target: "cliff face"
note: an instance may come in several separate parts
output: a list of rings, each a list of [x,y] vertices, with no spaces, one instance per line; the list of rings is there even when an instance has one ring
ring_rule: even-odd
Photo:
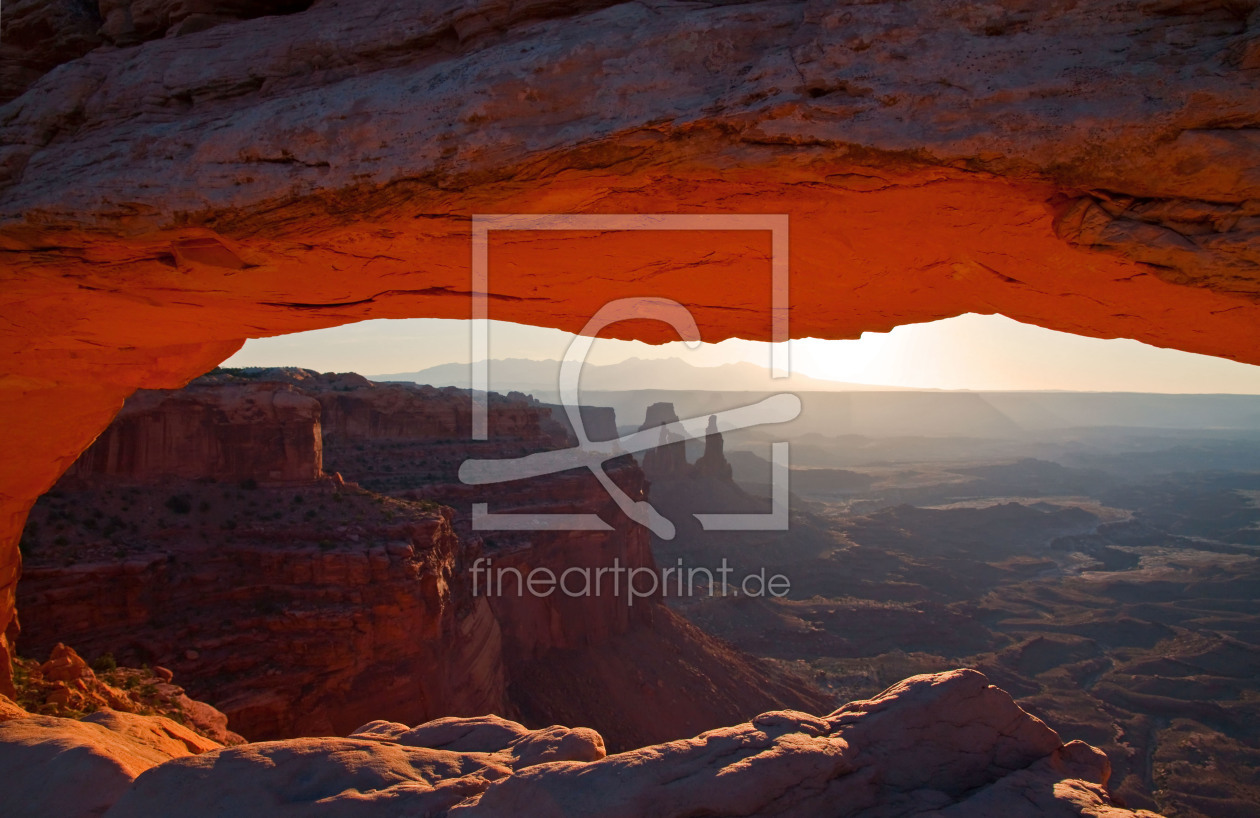
[[[490,605],[501,630],[510,704],[522,718],[537,725],[565,720],[599,728],[614,749],[623,749],[678,738],[736,720],[767,706],[825,707],[826,701],[804,683],[718,643],[667,610],[647,529],[627,521],[594,476],[580,470],[486,487],[462,485],[456,474],[460,464],[467,457],[502,458],[565,447],[575,442],[566,418],[522,395],[492,398],[489,415],[491,439],[484,444],[447,436],[447,430],[416,421],[387,438],[357,438],[342,432],[338,422],[360,425],[387,411],[401,417],[426,415],[425,402],[452,407],[466,437],[467,397],[456,390],[375,384],[352,391],[324,391],[327,376],[321,376],[304,386],[325,405],[326,467],[375,490],[406,498],[436,501],[455,509],[455,528],[464,541],[480,543],[476,592]],[[491,514],[596,514],[610,527],[606,531],[522,531],[478,530],[473,525],[472,504],[487,503]],[[648,488],[644,473],[627,457],[608,463],[609,476],[633,500],[645,499]],[[582,413],[592,439],[616,436],[612,413],[585,406]],[[549,593],[530,593],[523,583],[535,570],[568,584]],[[463,564],[471,579],[474,555]],[[633,594],[627,585],[636,576]]]
[[[724,439],[718,427],[716,416],[710,416],[704,443],[704,452],[694,465],[696,475],[700,477],[708,477],[728,482],[733,481],[733,470],[731,464],[726,460],[724,449]]]
[[[666,426],[679,420],[672,403],[654,403],[646,409],[645,421],[640,427],[640,432],[657,428],[661,429],[657,446],[645,452],[643,456],[643,469],[651,481],[656,482],[684,477],[692,472],[686,458],[686,448],[684,438],[669,432]]]
[[[538,569],[560,572],[570,567],[593,570],[617,563],[630,569],[655,570],[646,530],[626,522],[611,499],[590,474],[572,472],[486,487],[463,485],[456,474],[465,458],[504,458],[566,447],[573,441],[566,425],[553,418],[553,407],[538,404],[523,395],[510,399],[493,394],[488,413],[490,441],[470,441],[471,406],[467,393],[453,388],[367,383],[350,391],[340,388],[325,376],[307,377],[303,387],[323,405],[327,468],[370,489],[418,500],[435,501],[456,509],[455,526],[463,540],[483,542],[486,571],[498,571],[504,578],[487,594],[487,577],[481,577],[480,592],[490,602],[505,633],[505,649],[515,660],[530,660],[553,648],[581,648],[626,631],[634,621],[643,621],[642,608],[659,599],[659,594],[648,595],[637,613],[629,603],[624,581],[615,594],[609,581],[602,594],[571,597],[559,592],[542,597],[524,591],[518,578]],[[476,531],[472,524],[472,504],[488,502],[490,513],[536,514],[595,513],[611,525],[607,531]],[[630,496],[642,498],[646,486],[638,469],[628,462],[612,466],[614,478]]]
[[[163,505],[148,491],[132,488],[112,500],[90,490],[61,489],[61,498],[42,502],[31,522],[47,535],[35,535],[22,588],[22,604],[27,612],[20,644],[24,653],[40,655],[58,640],[69,640],[88,656],[109,652],[128,664],[156,664],[172,668],[195,695],[213,702],[228,715],[231,728],[252,739],[345,732],[376,716],[415,720],[450,714],[472,715],[506,708],[499,628],[485,600],[472,599],[458,566],[466,551],[443,514],[324,482],[306,487],[241,490],[203,483],[163,484],[189,505]],[[93,509],[103,511],[101,525],[65,524],[68,515]]]
[[[129,398],[113,422],[66,473],[66,481],[102,479],[153,481],[166,477],[232,482],[246,480],[289,483],[312,482],[322,476],[321,403],[286,385],[273,383],[262,387],[250,385],[193,388],[175,393],[155,391],[139,392]]]
[[[354,390],[317,391],[316,396],[322,408],[328,441],[340,445],[356,442],[421,440],[430,443],[446,442],[463,443],[469,440],[471,431],[471,405],[467,395],[452,388],[440,389],[427,386],[397,385],[367,385]],[[542,428],[551,422],[550,412],[522,401],[508,401],[496,396],[489,414],[489,434],[502,444],[507,441],[526,441],[535,446],[546,443],[558,430]]]
[[[506,457],[568,445],[569,435],[547,408],[524,398],[491,397],[489,441],[467,441],[471,405],[467,394],[454,389],[374,384],[354,375],[321,375],[303,370],[276,370],[244,377],[216,372],[179,393],[140,395],[84,458],[112,468],[78,466],[34,509],[22,544],[29,556],[22,591],[24,653],[41,654],[63,640],[94,656],[109,651],[125,662],[162,664],[227,713],[234,729],[252,739],[343,733],[372,718],[418,721],[438,716],[506,712],[543,724],[563,717],[596,725],[620,748],[681,737],[777,704],[820,707],[824,701],[801,683],[716,643],[665,610],[646,528],[627,522],[592,474],[573,472],[490,487],[464,486],[454,474],[465,457]],[[284,441],[287,427],[256,407],[300,405],[298,428],[308,433],[321,416],[328,478],[302,484],[235,480],[243,474],[288,472],[283,445],[229,453],[265,433]],[[596,513],[611,525],[603,531],[477,531],[470,504],[488,501],[492,514]],[[632,498],[642,499],[647,483],[629,458],[610,467],[613,478]],[[161,456],[145,453],[180,430],[180,478],[171,477]],[[537,571],[558,580],[568,572],[565,589],[535,594],[525,583]],[[247,471],[224,470],[223,462],[247,463]],[[261,424],[253,433],[242,427],[253,417]]]

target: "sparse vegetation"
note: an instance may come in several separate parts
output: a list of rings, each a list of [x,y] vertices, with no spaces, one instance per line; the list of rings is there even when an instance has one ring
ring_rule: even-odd
[[[91,664],[92,669],[98,673],[103,673],[116,670],[118,666],[114,655],[110,652],[106,652],[97,657]]]

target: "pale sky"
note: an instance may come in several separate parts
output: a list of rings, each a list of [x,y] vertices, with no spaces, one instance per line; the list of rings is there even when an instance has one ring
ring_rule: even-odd
[[[1199,355],[1153,347],[1131,340],[1091,339],[1023,324],[1005,317],[969,314],[936,322],[900,326],[888,333],[865,333],[859,341],[792,340],[792,370],[815,378],[906,387],[985,390],[1052,390],[1260,394],[1260,367]],[[368,375],[411,372],[446,363],[470,361],[469,323],[454,319],[371,320],[330,329],[250,341],[223,366],[298,366],[321,371],[354,371]],[[680,343],[654,346],[638,342],[599,340],[588,361],[594,364],[614,363],[631,358],[679,357],[697,366],[713,366],[742,360],[769,367],[768,344],[735,339],[690,350]],[[562,331],[491,321],[490,358],[561,359],[573,336]]]

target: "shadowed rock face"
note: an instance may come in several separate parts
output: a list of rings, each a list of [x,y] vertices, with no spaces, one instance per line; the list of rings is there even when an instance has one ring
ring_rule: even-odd
[[[25,624],[19,644],[25,656],[43,655],[64,639],[93,657],[108,653],[134,665],[160,663],[225,712],[234,728],[254,740],[343,733],[374,717],[413,722],[441,716],[501,712],[541,725],[560,720],[596,726],[617,750],[678,738],[772,707],[819,707],[831,702],[808,685],[731,649],[665,609],[657,585],[630,598],[627,582],[595,573],[612,567],[656,573],[646,528],[618,524],[608,531],[476,533],[469,522],[470,503],[490,500],[496,513],[597,513],[609,522],[621,519],[612,500],[589,472],[572,473],[485,488],[460,484],[455,472],[466,457],[510,458],[572,442],[549,408],[522,396],[489,398],[488,441],[471,442],[470,395],[458,389],[370,382],[358,375],[277,370],[213,373],[181,391],[140,393],[51,493],[36,504],[23,540],[28,555],[21,599]],[[536,568],[557,577],[570,569],[587,570],[591,591],[526,593],[523,585]],[[635,499],[645,496],[643,474],[626,458],[609,466],[613,479]],[[317,475],[321,461],[335,477]]]
[[[0,240],[5,256],[0,414],[14,442],[0,472],[0,631],[9,629],[18,570],[16,542],[27,509],[104,427],[133,389],[177,386],[228,356],[245,337],[323,327],[371,317],[467,316],[469,214],[502,212],[783,213],[791,217],[792,335],[836,338],[976,310],[1088,335],[1131,339],[1260,362],[1257,256],[1257,14],[1254,0],[1121,2],[879,3],[838,7],[828,3],[632,4],[319,2],[299,13],[248,20],[239,3],[30,3],[6,10],[6,21],[23,22],[17,88],[69,57],[0,110]],[[493,240],[492,317],[577,330],[609,298],[642,294],[643,270],[654,270],[651,295],[691,304],[705,339],[768,337],[767,236],[736,231],[723,237],[548,234],[510,243]],[[640,321],[619,328],[623,336],[663,341],[664,326]],[[96,37],[127,43],[173,34],[124,48],[95,48]],[[589,259],[608,259],[592,286]]]
[[[718,428],[716,417],[710,416],[706,434],[704,451],[695,464],[696,476],[713,478],[720,480],[731,481],[733,476],[733,470],[724,453],[724,439]]]
[[[235,386],[190,389],[178,393],[146,392],[134,394],[105,432],[66,474],[68,482],[109,479],[154,481],[172,477],[229,482],[248,480],[264,483],[312,484],[322,476],[322,442],[319,401],[283,384],[269,384],[265,387]]]
[[[114,800],[108,818],[177,814],[194,817],[228,814],[245,816],[422,814],[433,816],[523,816],[529,818],[584,816],[684,818],[697,815],[877,817],[1043,815],[1112,818],[1141,815],[1113,805],[1105,787],[1109,771],[1105,756],[1082,742],[1063,743],[1059,736],[972,670],[913,677],[868,701],[854,702],[823,718],[792,710],[765,713],[742,725],[709,731],[697,737],[608,756],[597,732],[556,726],[533,732],[502,718],[444,719],[417,727],[376,721],[343,738],[303,739],[247,745],[176,759],[144,772],[125,792],[92,798]],[[43,746],[0,748],[12,754],[48,752]]]
[[[661,429],[658,446],[643,453],[643,469],[646,476],[654,483],[667,479],[684,476],[692,471],[686,459],[685,440],[681,437],[670,433],[666,426],[679,420],[672,404],[663,402],[653,404],[648,407],[644,421],[639,430],[646,431],[655,428]]]

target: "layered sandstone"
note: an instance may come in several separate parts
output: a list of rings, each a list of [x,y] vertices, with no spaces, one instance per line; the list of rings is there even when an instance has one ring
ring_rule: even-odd
[[[196,695],[211,700],[228,715],[233,729],[253,739],[345,732],[372,717],[411,721],[494,710],[542,724],[563,718],[596,726],[618,750],[678,738],[776,706],[824,708],[829,701],[800,681],[714,641],[664,608],[647,529],[627,521],[595,478],[584,470],[485,487],[460,484],[455,472],[467,457],[503,458],[570,445],[573,437],[548,408],[525,397],[489,396],[489,440],[470,442],[472,398],[459,390],[370,382],[357,375],[280,369],[215,372],[178,393],[142,393],[83,458],[136,465],[124,471],[76,466],[33,511],[22,543],[29,555],[21,598],[26,625],[18,644],[27,655],[42,655],[63,639],[94,656],[108,652],[131,664],[158,664],[175,670]],[[247,433],[222,418],[222,407],[272,405],[277,396],[301,405],[325,438],[313,451],[336,476],[305,484],[245,480],[221,467],[225,455],[250,463],[251,473],[285,472],[284,428],[254,411],[278,444],[250,453]],[[477,529],[472,504],[483,503],[496,515],[594,514],[608,523],[606,530],[521,532]],[[185,447],[181,479],[172,478],[146,450],[173,430],[215,446]],[[647,496],[644,475],[627,456],[608,464],[612,479],[635,501]],[[535,593],[524,581],[538,571],[555,579],[576,572],[564,588]]]
[[[803,682],[735,651],[691,626],[663,605],[663,589],[647,529],[626,519],[594,476],[583,470],[486,486],[464,485],[457,476],[459,465],[469,457],[500,459],[564,447],[575,443],[567,418],[523,395],[489,396],[489,441],[468,441],[468,395],[457,390],[369,383],[344,391],[325,375],[304,377],[303,387],[324,405],[327,467],[367,487],[409,498],[436,501],[455,509],[455,528],[463,540],[480,543],[475,575],[472,554],[463,563],[474,594],[488,602],[501,629],[509,702],[520,717],[536,725],[564,719],[598,728],[615,749],[627,749],[696,733],[771,706],[824,708],[829,701]],[[522,531],[478,529],[472,506],[485,502],[488,512],[528,518],[548,514],[594,514],[608,527],[593,531]],[[634,501],[647,499],[650,486],[629,456],[605,464],[611,479]],[[612,413],[583,406],[589,438],[613,437]],[[557,579],[570,572],[566,587],[531,593],[524,582],[535,570]],[[458,421],[454,429],[431,422],[434,413]],[[372,428],[381,436],[350,431]]]
[[[972,311],[997,312],[1052,328],[1257,361],[1257,44],[1255,0],[954,3],[640,5],[519,3],[343,3],[115,2],[28,0],[5,7],[5,94],[31,87],[0,110],[0,245],[5,250],[0,411],[14,444],[0,471],[0,631],[11,631],[18,535],[27,509],[95,437],[133,389],[175,387],[227,357],[245,338],[383,317],[467,317],[470,213],[787,213],[791,227],[791,334],[834,338]],[[705,338],[770,337],[767,231],[706,234],[557,233],[492,239],[491,317],[577,330],[607,299],[632,295],[673,298],[692,307]],[[656,342],[671,336],[663,324],[640,320],[613,332]]]
[[[729,549],[737,542],[742,543],[759,535],[746,532],[718,531],[706,532],[700,523],[698,514],[766,514],[772,511],[769,498],[752,496],[733,480],[733,469],[725,454],[725,444],[716,417],[711,415],[707,425],[702,452],[693,464],[687,461],[686,438],[670,434],[665,426],[661,425],[661,443],[643,454],[643,468],[651,483],[650,493],[654,507],[674,524],[676,532],[671,541],[653,537],[653,551],[666,563],[677,559],[715,561],[729,555]],[[678,421],[677,411],[672,403],[661,402],[648,407],[642,428]]]
[[[69,638],[89,656],[110,652],[126,665],[155,664],[171,668],[196,697],[210,700],[227,715],[232,729],[252,739],[345,732],[373,717],[416,720],[451,714],[469,715],[505,707],[500,631],[486,601],[472,598],[460,568],[466,552],[443,513],[402,501],[392,501],[327,480],[313,486],[247,489],[192,483],[162,485],[188,501],[188,512],[169,511],[132,486],[113,507],[88,490],[70,491],[36,510],[44,534],[33,548],[22,589],[26,620],[19,644],[25,654],[40,655],[54,642]],[[110,508],[119,529],[67,527],[65,546],[52,541],[65,509]]]
[[[321,403],[284,384],[271,383],[191,388],[180,392],[140,391],[129,398],[112,423],[66,473],[66,482],[111,479],[121,481],[157,481],[163,478],[233,482],[249,480],[264,483],[312,483],[322,475]]]
[[[145,772],[125,792],[83,793],[94,804],[110,804],[108,818],[176,814],[194,818],[221,814],[281,816],[310,814],[312,808],[335,815],[420,814],[435,816],[517,816],[539,818],[581,815],[676,818],[699,815],[877,817],[1012,815],[1156,818],[1152,812],[1132,812],[1115,804],[1106,789],[1109,770],[1105,756],[1081,741],[1066,742],[976,671],[963,670],[910,678],[871,700],[852,703],[822,718],[793,710],[764,713],[743,724],[710,731],[696,737],[608,756],[597,732],[556,726],[532,732],[504,718],[446,719],[414,728],[382,721],[368,723],[345,738],[304,739],[254,744],[171,760]],[[24,754],[24,748],[9,746],[9,754]]]

